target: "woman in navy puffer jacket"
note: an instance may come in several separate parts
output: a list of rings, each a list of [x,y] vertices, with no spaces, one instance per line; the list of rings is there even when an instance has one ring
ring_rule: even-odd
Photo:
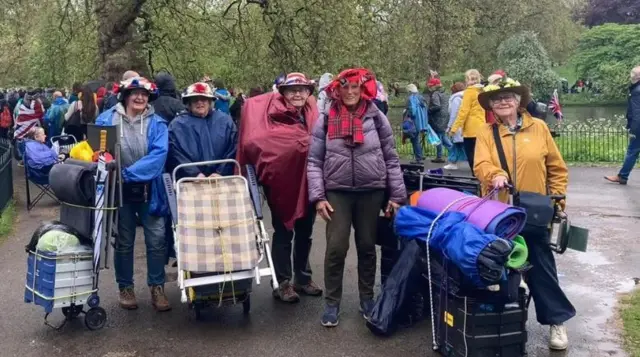
[[[376,253],[375,249],[377,218],[386,200],[386,212],[390,214],[407,198],[392,130],[388,120],[372,101],[376,96],[376,80],[374,75],[366,69],[352,69],[343,71],[326,89],[331,101],[329,113],[322,113],[314,128],[308,163],[308,177],[310,201],[315,205],[317,211],[327,222],[327,245],[325,257],[325,311],[322,317],[322,324],[327,327],[337,326],[338,322],[339,306],[342,293],[342,281],[352,224],[355,231],[356,248],[358,253],[358,266],[360,305],[361,312],[367,318],[373,306],[373,291],[376,269]]]

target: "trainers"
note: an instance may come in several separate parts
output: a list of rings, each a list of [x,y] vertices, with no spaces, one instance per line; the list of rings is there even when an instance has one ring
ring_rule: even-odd
[[[458,168],[457,164],[451,163],[448,164],[443,167],[446,170],[458,170]]]
[[[375,304],[373,299],[366,299],[360,301],[360,306],[359,310],[362,314],[365,319],[365,320],[369,320],[370,316]]]
[[[167,298],[165,294],[163,286],[160,285],[150,286],[150,290],[152,297],[152,305],[157,311],[162,312],[171,310],[171,307]]]
[[[339,320],[339,305],[331,305],[327,304],[321,319],[322,326],[327,327],[334,327],[338,326]]]
[[[553,350],[566,350],[568,346],[568,340],[566,327],[563,325],[550,325],[550,333],[549,348]]]
[[[121,308],[128,310],[133,310],[138,308],[137,302],[133,287],[129,287],[120,289],[119,296],[119,303]]]
[[[627,183],[627,179],[624,179],[617,175],[613,176],[606,176],[604,177],[605,179],[606,180],[613,183],[618,183],[622,185],[626,185]]]
[[[295,303],[299,301],[299,295],[295,291],[292,285],[287,281],[285,281],[280,284],[278,288],[273,290],[273,297],[282,301],[290,303]]]
[[[322,288],[319,287],[316,283],[311,280],[310,279],[308,283],[304,285],[296,284],[293,285],[294,289],[294,291],[298,293],[302,293],[309,296],[321,296],[323,292]]]
[[[436,159],[432,159],[431,162],[434,163],[445,163],[446,161],[444,159],[440,158],[434,158]]]

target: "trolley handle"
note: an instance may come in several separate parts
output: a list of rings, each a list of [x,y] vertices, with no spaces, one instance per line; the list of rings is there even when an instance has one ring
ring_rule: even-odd
[[[173,182],[176,182],[177,174],[178,171],[185,168],[190,167],[206,166],[210,166],[230,163],[234,164],[239,173],[241,168],[239,163],[235,160],[231,159],[224,159],[222,160],[216,160],[197,162],[182,164],[179,165],[173,170],[172,177]]]
[[[259,220],[263,219],[261,200],[259,189],[259,186],[255,169],[253,165],[247,164],[249,165],[245,165],[246,171],[246,177],[248,182],[250,194],[256,215]]]

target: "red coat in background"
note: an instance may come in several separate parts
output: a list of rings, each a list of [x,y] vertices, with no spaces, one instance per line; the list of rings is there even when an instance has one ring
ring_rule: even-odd
[[[308,206],[307,160],[311,137],[311,131],[318,118],[318,111],[315,98],[310,96],[302,112],[305,122],[301,122],[299,112],[285,101],[284,97],[278,93],[268,93],[247,99],[242,108],[237,159],[242,167],[247,163],[255,166],[259,183],[266,188],[267,198],[273,214],[280,219],[288,230],[293,230],[295,221],[305,216]]]

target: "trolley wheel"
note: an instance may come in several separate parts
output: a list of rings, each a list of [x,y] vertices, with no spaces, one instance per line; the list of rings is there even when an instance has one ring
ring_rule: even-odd
[[[63,315],[69,320],[75,319],[77,317],[83,312],[83,306],[81,305],[72,305],[68,307],[63,307],[62,310]]]
[[[243,312],[245,315],[250,313],[251,307],[251,299],[250,295],[248,295],[242,304],[243,306]]]
[[[85,324],[88,329],[93,331],[101,329],[105,326],[107,318],[106,312],[103,308],[99,307],[95,307],[88,310],[85,314]]]
[[[87,305],[91,308],[96,307],[99,305],[100,301],[100,299],[98,295],[94,294],[90,296],[87,302]]]

